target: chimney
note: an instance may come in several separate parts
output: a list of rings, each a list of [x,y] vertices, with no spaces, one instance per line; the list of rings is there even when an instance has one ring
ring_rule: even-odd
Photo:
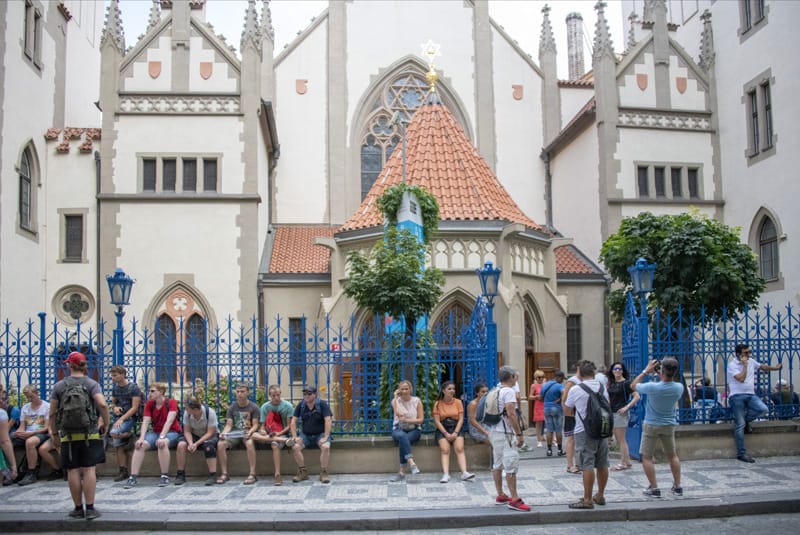
[[[574,80],[579,78],[585,73],[583,53],[583,34],[582,30],[583,20],[581,14],[573,11],[566,17],[567,29],[568,60],[569,72],[569,80]]]

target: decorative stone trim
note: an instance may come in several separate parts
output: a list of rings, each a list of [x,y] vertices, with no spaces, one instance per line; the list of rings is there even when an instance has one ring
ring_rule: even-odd
[[[710,117],[701,115],[681,113],[637,110],[627,110],[619,112],[618,119],[619,126],[624,127],[669,129],[676,130],[701,131],[712,131]]]
[[[221,115],[242,113],[241,108],[241,100],[239,96],[195,96],[189,95],[183,96],[161,95],[121,95],[118,112],[122,113],[139,114],[200,114],[204,115],[213,114]]]
[[[78,285],[70,285],[62,288],[54,295],[52,303],[52,309],[55,315],[61,322],[74,325],[79,322],[85,322],[91,319],[95,312],[95,301],[90,291],[83,287]]]

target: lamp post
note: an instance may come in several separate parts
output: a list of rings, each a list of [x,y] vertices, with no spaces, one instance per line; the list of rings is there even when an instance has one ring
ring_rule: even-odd
[[[640,257],[635,264],[629,267],[628,271],[631,276],[633,291],[638,295],[640,303],[640,311],[638,319],[639,327],[638,340],[639,338],[639,363],[642,368],[646,367],[648,360],[648,335],[647,294],[652,291],[653,287],[654,274],[656,266],[656,263],[649,264],[645,259]]]
[[[106,277],[109,289],[111,303],[117,307],[115,314],[117,322],[113,338],[113,361],[114,365],[123,365],[123,325],[122,321],[124,316],[123,306],[128,305],[132,287],[134,280],[127,275],[121,268],[117,268],[114,274]]]
[[[628,268],[634,293],[638,294],[640,305],[640,312],[638,318],[638,353],[639,369],[645,369],[649,360],[649,330],[647,310],[647,294],[652,291],[656,263],[649,264],[644,258],[639,258],[636,263]],[[644,415],[644,401],[636,407],[638,417],[636,426],[627,428],[626,438],[631,456],[636,459],[641,459],[640,448],[641,434]]]
[[[486,261],[482,269],[476,269],[476,273],[480,280],[482,295],[487,301],[487,345],[493,362],[487,364],[487,372],[493,379],[494,375],[493,370],[497,369],[496,363],[497,355],[497,328],[493,318],[494,299],[498,294],[498,284],[501,271],[501,268],[495,268],[491,261]],[[494,384],[493,380],[488,384]]]

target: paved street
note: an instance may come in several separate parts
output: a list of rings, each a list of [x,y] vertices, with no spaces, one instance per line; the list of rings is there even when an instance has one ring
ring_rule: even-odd
[[[280,520],[283,514],[291,513],[296,518],[318,519],[322,516],[338,519],[341,529],[348,529],[358,520],[419,517],[424,527],[442,516],[459,519],[465,527],[490,524],[485,517],[501,515],[513,524],[527,521],[513,516],[553,513],[594,514],[593,521],[614,520],[607,515],[628,515],[631,509],[661,519],[688,517],[686,513],[673,516],[669,509],[693,507],[691,517],[721,515],[701,512],[705,505],[720,506],[733,500],[740,504],[752,501],[762,503],[766,496],[777,495],[800,503],[800,463],[796,457],[763,458],[753,465],[727,459],[683,462],[684,498],[669,496],[671,478],[666,464],[659,464],[657,470],[660,486],[665,489],[664,498],[657,500],[645,498],[640,492],[646,485],[640,464],[624,472],[612,472],[606,494],[609,505],[592,511],[572,512],[565,506],[582,494],[581,476],[566,474],[564,458],[545,458],[542,449],[525,455],[520,468],[520,494],[533,508],[533,513],[518,513],[493,505],[494,491],[489,470],[477,470],[475,482],[461,482],[455,476],[449,484],[440,484],[438,473],[420,474],[406,483],[388,483],[389,473],[353,475],[333,475],[331,484],[323,485],[313,475],[310,481],[294,485],[287,476],[283,487],[273,487],[271,477],[262,476],[256,485],[245,486],[241,475],[224,485],[204,487],[202,477],[190,477],[185,486],[158,488],[155,478],[142,478],[137,489],[125,490],[122,484],[105,477],[98,482],[97,508],[105,515],[91,529],[99,529],[104,520],[167,522],[175,520],[179,529],[202,517],[210,522],[232,516],[243,522],[250,518]],[[48,529],[47,521],[63,522],[72,506],[66,482],[58,481],[0,488],[0,531],[11,529],[16,519],[43,522],[37,531]],[[66,521],[64,529],[80,529],[73,521]],[[126,524],[119,529],[137,529]]]

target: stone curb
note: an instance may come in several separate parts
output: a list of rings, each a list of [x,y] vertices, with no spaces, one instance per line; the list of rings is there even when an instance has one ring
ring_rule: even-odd
[[[800,512],[800,492],[735,496],[728,498],[693,499],[661,501],[611,503],[604,507],[595,506],[593,510],[573,511],[564,505],[534,507],[531,513],[516,512],[503,507],[490,506],[484,508],[417,511],[294,513],[149,513],[145,518],[132,519],[130,513],[104,512],[101,518],[91,521],[75,520],[51,513],[5,513],[0,516],[0,533],[23,532],[67,532],[86,531],[101,532],[132,531],[286,531],[401,530],[413,525],[415,529],[471,528],[495,525],[531,525],[585,522],[682,520],[733,516]]]

